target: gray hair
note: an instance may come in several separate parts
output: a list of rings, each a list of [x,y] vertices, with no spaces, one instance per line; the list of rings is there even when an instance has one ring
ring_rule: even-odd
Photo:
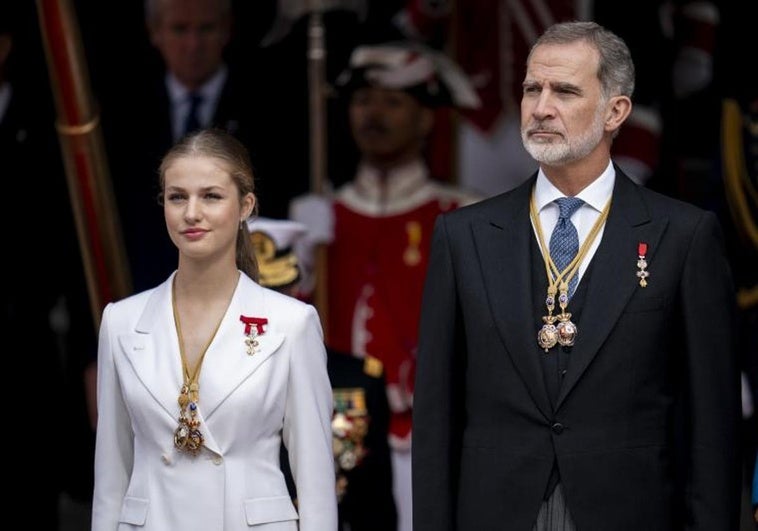
[[[145,0],[144,5],[145,20],[152,25],[159,20],[161,14],[167,3],[172,0]],[[228,16],[231,12],[231,0],[215,0],[214,4],[216,5],[221,13]]]
[[[625,42],[616,34],[594,22],[584,22],[575,21],[554,24],[543,33],[531,48],[527,61],[528,62],[536,47],[545,44],[569,44],[578,41],[585,41],[597,50],[600,58],[597,75],[601,85],[603,94],[606,98],[617,95],[623,95],[631,98],[635,84],[635,69],[631,54]]]

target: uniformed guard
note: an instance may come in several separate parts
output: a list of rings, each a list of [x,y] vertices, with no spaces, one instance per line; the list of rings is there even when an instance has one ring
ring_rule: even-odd
[[[411,427],[417,335],[422,289],[426,271],[433,224],[439,214],[476,201],[481,197],[445,182],[434,170],[425,148],[438,130],[440,111],[476,107],[480,102],[466,75],[443,53],[406,41],[359,46],[352,52],[348,66],[336,81],[338,92],[347,105],[350,132],[361,157],[352,180],[338,187],[332,197],[309,195],[294,199],[289,215],[309,227],[305,241],[328,244],[326,276],[328,308],[327,347],[377,357],[383,364],[391,414],[389,435],[400,531],[411,529]],[[304,291],[308,290],[309,254],[303,253]]]

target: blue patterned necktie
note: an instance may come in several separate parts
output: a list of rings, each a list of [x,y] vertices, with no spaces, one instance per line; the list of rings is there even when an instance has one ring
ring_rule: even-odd
[[[199,109],[203,101],[203,96],[199,93],[192,92],[188,97],[190,105],[189,111],[185,118],[183,134],[186,135],[201,128],[201,125],[199,117]]]
[[[575,257],[579,248],[579,242],[577,230],[570,219],[573,214],[584,202],[584,201],[575,197],[564,197],[555,200],[559,207],[560,211],[558,221],[552,233],[549,245],[550,255],[558,270],[562,273],[568,265]],[[578,273],[571,278],[569,285],[569,297],[573,295],[578,281]]]

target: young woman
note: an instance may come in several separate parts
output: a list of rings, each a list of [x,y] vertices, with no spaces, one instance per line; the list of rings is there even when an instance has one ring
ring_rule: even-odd
[[[166,226],[179,255],[177,270],[161,285],[108,305],[102,315],[98,355],[98,419],[92,531],[181,529],[203,531],[210,530],[327,531],[336,529],[337,516],[331,433],[332,396],[320,323],[313,307],[256,284],[257,270],[245,222],[255,210],[253,175],[247,150],[231,136],[219,130],[204,130],[185,137],[166,154],[159,170]],[[297,490],[298,508],[293,507],[278,460],[282,441],[287,448]]]

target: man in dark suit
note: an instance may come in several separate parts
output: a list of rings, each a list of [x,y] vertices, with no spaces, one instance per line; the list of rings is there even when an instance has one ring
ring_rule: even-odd
[[[398,528],[397,513],[392,490],[392,469],[388,439],[390,411],[385,390],[385,381],[382,364],[378,359],[368,356],[362,358],[327,348],[327,367],[333,391],[334,413],[332,421],[333,443],[337,481],[337,492],[339,516],[339,531],[394,531]],[[248,225],[258,262],[261,285],[286,293],[292,293],[300,278],[298,260],[292,249],[293,244],[306,233],[306,226],[295,221],[265,218],[258,218],[249,220]],[[289,470],[286,451],[282,450],[283,469]],[[296,497],[292,480],[287,481],[292,494]]]
[[[609,158],[613,138],[630,112],[635,70],[625,42],[593,22],[574,22],[552,26],[536,43],[528,58],[521,105],[521,129],[525,148],[540,165],[538,173],[514,190],[437,218],[423,300],[414,409],[413,479],[414,531],[561,530],[608,531],[734,530],[738,522],[740,482],[738,432],[740,412],[739,379],[734,342],[734,289],[715,215],[635,185]]]
[[[230,132],[249,149],[256,174],[260,212],[268,216],[286,216],[290,196],[281,190],[304,191],[294,183],[307,180],[306,157],[280,157],[288,143],[282,123],[293,123],[294,119],[286,107],[271,105],[274,83],[260,73],[272,71],[265,64],[269,57],[246,57],[244,63],[230,52],[233,42],[235,19],[231,0],[146,0],[144,12],[148,38],[157,56],[134,75],[102,89],[104,134],[135,292],[157,284],[175,268],[177,252],[164,231],[156,230],[164,224],[162,209],[157,203],[158,189],[157,169],[163,154],[186,133],[198,128],[217,127]]]

